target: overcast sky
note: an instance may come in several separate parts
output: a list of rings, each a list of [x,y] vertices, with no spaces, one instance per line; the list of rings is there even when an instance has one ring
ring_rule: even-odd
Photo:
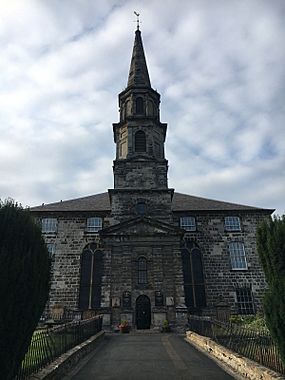
[[[169,164],[169,186],[183,193],[266,208],[276,208],[280,215],[285,211],[285,0],[146,0],[142,1],[56,0],[0,0],[0,199],[11,197],[25,205],[34,205],[79,197],[105,191],[113,186],[112,162],[115,156],[115,146],[113,142],[112,123],[119,121],[117,94],[126,87],[136,24],[133,10],[140,12],[142,36],[152,85],[161,95],[161,121],[168,123],[166,154]]]

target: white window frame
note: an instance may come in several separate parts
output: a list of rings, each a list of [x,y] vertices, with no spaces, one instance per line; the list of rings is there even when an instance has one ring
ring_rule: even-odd
[[[88,217],[86,221],[86,232],[93,233],[95,233],[102,229],[102,218],[100,217]]]
[[[196,231],[197,229],[196,225],[196,221],[195,217],[191,216],[182,216],[184,217],[180,217],[180,227],[187,231]]]
[[[225,231],[241,231],[241,227],[240,218],[237,216],[226,216],[224,220],[224,225]]]
[[[57,218],[42,218],[41,222],[42,228],[42,233],[57,233],[57,231],[58,223]]]
[[[232,270],[248,270],[248,267],[246,258],[246,254],[244,246],[244,243],[238,241],[234,241],[229,243],[228,247],[230,259],[231,267]]]

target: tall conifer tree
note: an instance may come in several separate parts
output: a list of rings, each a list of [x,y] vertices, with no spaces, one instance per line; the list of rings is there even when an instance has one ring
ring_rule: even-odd
[[[49,255],[45,244],[42,238],[40,229],[31,216],[29,210],[25,209],[11,201],[0,202],[0,365],[1,379],[9,380],[14,377],[29,346],[33,332],[43,311],[48,297],[49,285]]]
[[[262,223],[258,229],[257,234],[257,241],[258,251],[265,274],[268,285],[268,289],[264,298],[264,308],[267,324],[270,331],[279,348],[283,362],[285,363],[285,215],[282,218],[276,217]]]

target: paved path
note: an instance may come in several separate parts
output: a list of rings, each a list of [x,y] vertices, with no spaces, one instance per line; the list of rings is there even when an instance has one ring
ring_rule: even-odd
[[[167,380],[190,380],[194,379],[198,380],[229,380],[234,378],[225,372],[206,356],[202,354],[195,349],[180,336],[173,334],[151,334],[147,335],[141,334],[111,334],[105,336],[104,340],[94,351],[94,353],[81,369],[77,368],[68,379],[77,380]]]

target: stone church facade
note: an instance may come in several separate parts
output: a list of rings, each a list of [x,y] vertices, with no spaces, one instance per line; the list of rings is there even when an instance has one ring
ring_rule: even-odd
[[[221,306],[226,307],[231,313],[252,314],[260,309],[265,280],[257,255],[256,246],[256,228],[259,222],[270,215],[273,210],[264,209],[207,199],[179,193],[168,187],[167,171],[168,167],[164,148],[167,124],[160,122],[160,94],[151,87],[140,30],[135,32],[135,38],[127,86],[119,95],[120,119],[118,123],[113,124],[114,141],[116,145],[116,156],[113,167],[114,188],[105,193],[36,207],[30,209],[42,226],[42,232],[51,255],[52,269],[51,287],[48,308],[60,306],[70,310],[104,314],[104,326],[115,327],[123,320],[128,320],[131,326],[138,329],[159,328],[166,319],[176,328],[185,326],[187,314],[214,315]]]

